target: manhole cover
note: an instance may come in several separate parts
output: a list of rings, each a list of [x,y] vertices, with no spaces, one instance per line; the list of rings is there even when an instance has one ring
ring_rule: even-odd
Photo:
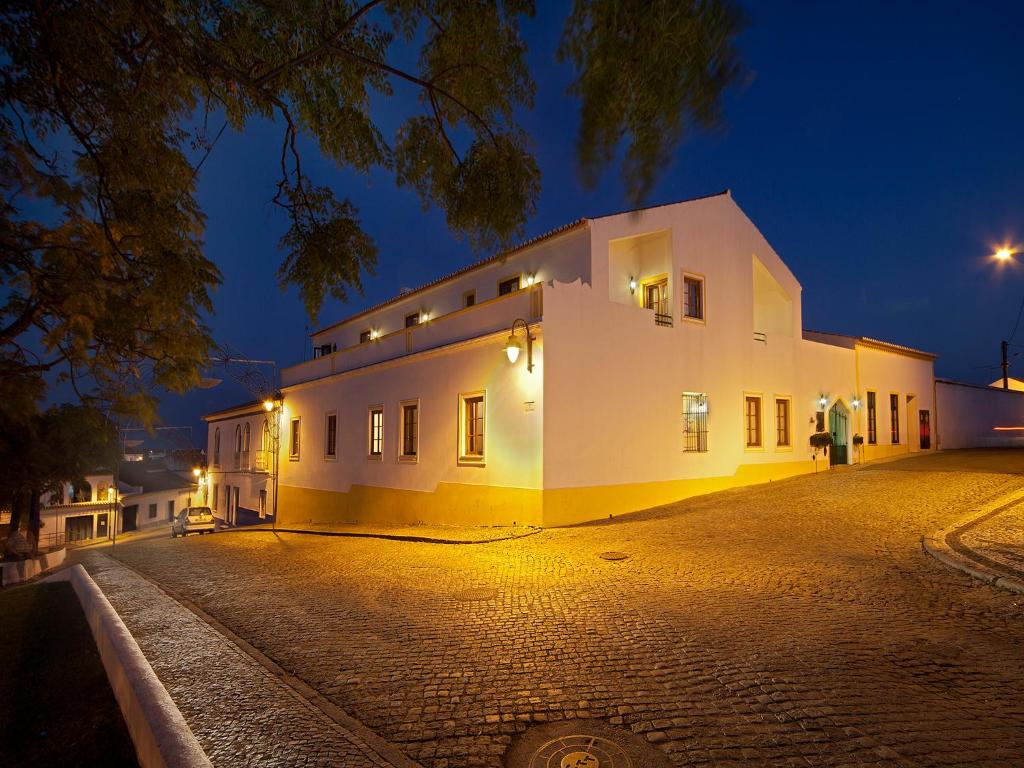
[[[455,600],[463,602],[484,601],[494,599],[498,593],[496,589],[488,587],[475,587],[460,591],[454,595]]]
[[[619,551],[608,551],[600,554],[600,558],[607,560],[615,561],[627,559],[629,555],[626,553]]]
[[[620,746],[608,739],[596,735],[575,734],[560,737],[549,741],[534,753],[530,763],[530,768],[632,768],[632,762]]]
[[[639,736],[596,719],[579,720],[575,719],[535,726],[518,735],[510,745],[504,757],[505,768],[670,768],[671,764],[666,754]]]

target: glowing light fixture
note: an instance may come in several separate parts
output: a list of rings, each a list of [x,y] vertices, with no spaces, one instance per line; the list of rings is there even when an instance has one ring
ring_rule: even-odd
[[[630,293],[634,295],[637,287],[637,282],[635,276],[630,276],[629,285]]]
[[[851,404],[854,410],[856,410],[860,408],[861,402],[859,398],[855,397],[852,401]]]
[[[536,280],[535,276],[532,272],[526,276],[526,283],[527,287],[532,287]]]
[[[274,402],[269,399],[265,399],[262,404],[265,411],[269,412],[273,410],[274,406]]]
[[[1004,262],[1010,261],[1013,256],[1013,251],[1008,247],[1005,246],[1000,248],[995,252],[994,257],[997,261]]]
[[[517,339],[515,334],[517,327],[521,325],[526,339],[527,361],[527,368],[528,372],[532,372],[533,368],[532,357],[532,345],[534,338],[530,332],[527,322],[523,319],[517,318],[512,325],[511,331],[505,346],[505,351],[510,363],[515,364],[517,361],[522,350],[523,345],[521,341]]]
[[[195,467],[192,471],[193,476],[198,478],[201,474],[201,470],[199,467]]]
[[[379,332],[375,329],[374,329],[370,331],[370,339],[373,340],[377,339],[379,335]]]
[[[828,398],[824,395],[820,395],[818,402],[820,409],[824,409],[828,402]]]

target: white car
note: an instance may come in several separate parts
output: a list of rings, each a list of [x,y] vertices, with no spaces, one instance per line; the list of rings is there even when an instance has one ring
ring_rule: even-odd
[[[210,507],[190,507],[180,511],[173,521],[171,529],[172,537],[185,536],[190,533],[212,533],[215,529],[215,522]]]

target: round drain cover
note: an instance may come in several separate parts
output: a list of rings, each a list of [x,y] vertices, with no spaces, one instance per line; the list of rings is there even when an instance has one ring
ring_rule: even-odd
[[[596,719],[581,720],[577,719],[544,724],[527,729],[513,740],[504,757],[505,768],[670,768],[671,764],[666,754],[639,736]]]
[[[455,599],[462,602],[483,601],[494,599],[498,593],[496,589],[488,587],[475,587],[460,591],[454,595]]]
[[[628,554],[620,551],[609,551],[599,554],[602,559],[613,561],[623,560],[628,558]]]

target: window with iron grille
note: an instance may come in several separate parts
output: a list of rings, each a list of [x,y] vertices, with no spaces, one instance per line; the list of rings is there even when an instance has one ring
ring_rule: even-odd
[[[745,396],[745,422],[746,444],[747,448],[756,448],[762,446],[761,430],[761,397],[757,396]]]
[[[868,444],[877,444],[877,414],[876,393],[869,391],[867,394],[867,412]]]
[[[476,301],[476,297],[475,290],[471,290],[463,293],[463,306],[467,308],[475,305]]]
[[[418,454],[418,402],[402,403],[401,408],[402,419],[401,424],[401,450],[400,459],[415,459]]]
[[[683,452],[704,452],[708,451],[707,442],[707,415],[708,411],[707,394],[688,392],[683,394]]]
[[[359,344],[367,343],[371,341],[372,334],[370,330],[365,330],[360,333],[359,340]]]
[[[790,430],[790,400],[787,398],[776,398],[776,443],[777,447],[791,447]]]
[[[405,327],[409,328],[419,324],[420,322],[420,313],[416,312],[408,315],[405,318]]]
[[[704,320],[704,302],[703,298],[704,282],[702,279],[692,276],[684,276],[684,306],[683,313],[685,318],[697,320]]]
[[[378,458],[382,456],[383,438],[383,407],[372,407],[369,412],[369,441],[368,452],[371,457]]]
[[[890,401],[891,437],[891,444],[899,444],[900,440],[899,417],[899,394],[890,394]]]
[[[501,296],[513,293],[520,290],[520,276],[516,276],[501,281],[498,285],[498,295]]]
[[[326,415],[325,424],[325,448],[324,452],[325,458],[336,458],[337,452],[336,446],[337,430],[337,417],[336,413],[332,412]]]

